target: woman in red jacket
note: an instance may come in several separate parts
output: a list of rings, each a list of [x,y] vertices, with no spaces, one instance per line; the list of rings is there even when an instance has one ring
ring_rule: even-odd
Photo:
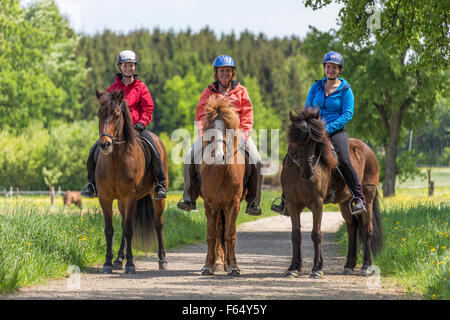
[[[246,149],[248,150],[250,158],[250,163],[255,167],[249,180],[249,188],[246,199],[247,205],[246,213],[253,215],[261,215],[261,209],[259,205],[261,194],[261,186],[262,182],[261,169],[261,158],[255,145],[250,136],[253,126],[253,111],[252,104],[247,91],[236,79],[235,62],[230,56],[223,55],[216,58],[213,64],[215,81],[202,92],[196,111],[196,122],[200,137],[196,140],[185,158],[184,175],[185,183],[184,187],[183,198],[178,204],[178,208],[188,211],[196,209],[196,197],[190,193],[191,185],[191,177],[192,167],[196,164],[200,164],[202,155],[202,129],[204,124],[206,108],[205,105],[208,98],[213,94],[218,95],[229,96],[234,109],[240,117],[240,127],[244,136]]]
[[[155,185],[155,200],[166,198],[165,179],[165,175],[159,153],[149,132],[145,130],[145,126],[152,121],[152,114],[154,107],[153,100],[147,87],[134,72],[137,64],[137,56],[133,51],[125,50],[118,54],[117,58],[117,62],[120,72],[116,76],[116,80],[107,90],[108,92],[119,91],[123,91],[134,125],[135,130],[151,143],[151,166],[153,174],[157,181]],[[95,184],[95,174],[97,141],[90,150],[87,163],[88,177],[89,182],[81,191],[81,195],[90,198],[97,196]]]

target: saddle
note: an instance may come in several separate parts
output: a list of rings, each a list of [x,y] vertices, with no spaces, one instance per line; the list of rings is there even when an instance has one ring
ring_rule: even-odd
[[[332,181],[331,188],[330,188],[326,197],[324,200],[324,204],[337,202],[336,201],[336,194],[338,189],[341,185],[341,183],[343,183],[345,189],[346,183],[345,179],[341,171],[337,165],[336,168],[332,170]],[[339,159],[336,150],[333,145],[334,144],[330,143],[334,157],[335,157],[339,164]]]

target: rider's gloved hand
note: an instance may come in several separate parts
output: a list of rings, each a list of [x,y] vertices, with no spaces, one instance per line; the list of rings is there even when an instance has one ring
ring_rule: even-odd
[[[145,126],[140,122],[138,122],[134,127],[134,129],[138,131],[140,134],[144,129],[145,131]]]

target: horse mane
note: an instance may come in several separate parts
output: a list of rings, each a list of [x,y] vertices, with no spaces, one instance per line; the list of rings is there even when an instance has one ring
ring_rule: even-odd
[[[115,91],[111,93],[106,92],[99,97],[100,107],[99,111],[99,115],[107,114],[113,110],[120,103],[121,111],[123,118],[123,136],[125,140],[130,142],[130,146],[137,142],[139,143],[141,141],[137,137],[134,127],[133,122],[127,103],[125,99],[120,102],[121,91]]]
[[[238,130],[240,125],[240,118],[234,110],[231,105],[231,99],[229,98],[213,94],[207,99],[206,104],[206,110],[205,121],[203,130],[204,132],[211,127],[212,123],[215,119],[220,118],[224,123],[226,128],[236,130]]]
[[[301,144],[305,143],[310,139],[314,141],[318,147],[320,153],[322,153],[321,160],[332,169],[336,167],[338,163],[332,151],[331,142],[325,129],[324,123],[319,119],[319,110],[314,108],[308,108],[296,113],[295,115],[289,111],[289,115],[291,122],[288,128],[288,142],[291,143]]]

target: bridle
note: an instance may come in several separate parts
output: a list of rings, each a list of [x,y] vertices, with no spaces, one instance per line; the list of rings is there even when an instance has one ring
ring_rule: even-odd
[[[121,111],[120,115],[119,120],[116,125],[114,129],[113,135],[108,134],[110,133],[103,132],[99,133],[99,137],[101,137],[105,136],[110,138],[111,140],[112,138],[112,143],[113,145],[122,144],[128,141],[124,140],[120,141],[117,141],[120,131],[119,133],[119,126],[123,120],[123,116]],[[123,103],[122,105],[118,105],[115,107],[120,107],[122,112],[123,110]]]
[[[312,155],[308,155],[304,154],[301,155],[301,159],[308,164],[312,162],[315,156],[314,152]],[[301,162],[294,156],[289,152],[287,154],[296,165],[300,168],[301,164]],[[322,151],[320,151],[319,155],[318,155],[315,163],[312,169],[312,174],[314,174],[314,172],[319,162],[321,157]]]

